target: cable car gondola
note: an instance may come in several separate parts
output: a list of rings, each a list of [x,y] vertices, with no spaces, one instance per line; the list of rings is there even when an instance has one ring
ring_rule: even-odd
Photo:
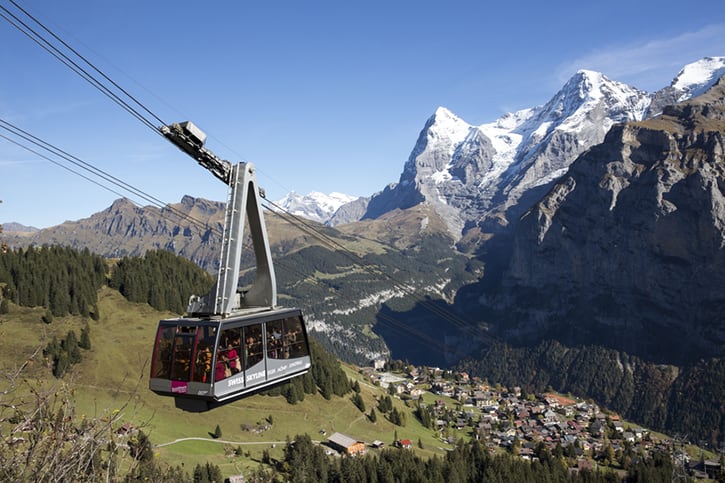
[[[308,338],[301,309],[277,307],[276,281],[259,196],[254,168],[251,163],[240,163],[233,166],[202,147],[206,136],[190,122],[161,127],[161,133],[231,187],[226,209],[219,273],[215,285],[205,297],[191,296],[186,317],[161,320],[158,325],[152,358],[149,388],[157,394],[174,397],[177,407],[190,411],[204,411],[308,372],[311,366]],[[238,292],[238,284],[245,216],[249,226],[257,268],[254,282],[247,291]]]
[[[158,394],[174,396],[177,407],[191,411],[203,411],[305,373],[311,366],[308,341],[301,311],[297,309],[279,309],[218,319],[208,318],[184,318],[161,320],[158,326],[151,370],[150,389]]]

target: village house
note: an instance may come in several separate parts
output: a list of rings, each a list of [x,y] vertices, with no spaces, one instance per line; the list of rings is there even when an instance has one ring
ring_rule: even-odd
[[[329,437],[328,442],[331,447],[342,454],[350,456],[363,455],[366,453],[366,447],[365,443],[338,432],[336,432]]]
[[[402,439],[404,440],[400,440],[396,441],[396,446],[397,446],[404,449],[411,449],[412,447],[412,442],[408,439]]]

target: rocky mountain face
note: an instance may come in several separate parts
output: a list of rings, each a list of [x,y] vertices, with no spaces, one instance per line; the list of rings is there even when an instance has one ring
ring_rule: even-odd
[[[214,270],[219,258],[217,248],[223,230],[224,214],[223,203],[185,196],[180,203],[167,206],[161,209],[153,206],[138,207],[126,199],[119,199],[108,208],[85,219],[65,222],[59,225],[30,233],[6,234],[9,246],[23,246],[32,244],[37,246],[59,244],[80,249],[87,248],[93,252],[111,258],[120,258],[126,256],[139,256],[151,249],[166,249],[190,259],[210,271]]]
[[[540,202],[523,216],[513,238],[512,256],[496,295],[485,294],[480,301],[498,314],[496,331],[509,340],[530,341],[552,336],[567,343],[597,343],[658,360],[688,360],[725,354],[725,194],[725,76],[708,93],[691,100],[664,108],[661,115],[645,121],[616,124],[602,142],[577,159]]]
[[[420,203],[430,204],[447,222],[450,235],[465,245],[477,247],[493,235],[507,232],[521,215],[540,199],[578,156],[594,145],[599,144],[612,126],[621,122],[641,120],[658,113],[664,105],[684,100],[700,93],[725,72],[725,59],[711,58],[692,64],[684,69],[669,87],[652,95],[592,71],[578,71],[546,105],[507,114],[494,122],[477,126],[470,125],[445,108],[439,108],[425,125],[397,183],[392,184],[371,198],[364,218],[375,218],[391,210],[408,208]]]
[[[33,227],[29,227],[18,223],[6,223],[2,225],[3,232],[10,233],[10,232],[19,233],[32,233],[38,231],[38,229]]]

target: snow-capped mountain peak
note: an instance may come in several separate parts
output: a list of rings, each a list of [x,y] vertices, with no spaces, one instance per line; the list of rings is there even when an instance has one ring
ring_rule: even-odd
[[[322,223],[326,223],[337,211],[340,207],[357,199],[358,198],[337,192],[331,193],[327,195],[323,193],[314,191],[304,196],[291,192],[282,199],[275,201],[276,205],[281,207],[288,213]]]
[[[663,107],[703,92],[725,73],[725,57],[710,57],[686,66],[670,86],[652,94],[622,82],[612,80],[602,73],[586,69],[578,70],[546,104],[504,115],[492,122],[472,126],[444,107],[438,107],[425,124],[405,165],[399,181],[371,197],[364,218],[375,218],[394,209],[405,209],[421,203],[430,204],[446,223],[450,234],[457,239],[471,233],[496,233],[512,225],[565,173],[576,158],[591,147],[602,142],[612,125],[630,121],[640,121],[660,114]]]
[[[545,105],[506,114],[494,122],[475,126],[467,123],[445,108],[439,107],[426,123],[406,164],[399,183],[372,199],[366,217],[374,217],[394,207],[405,208],[423,201],[430,203],[447,224],[451,235],[461,237],[465,229],[476,224],[486,223],[486,219],[505,224],[517,218],[526,208],[528,201],[509,211],[526,194],[533,198],[550,183],[565,172],[571,162],[590,146],[601,141],[613,123],[642,119],[650,101],[647,93],[625,84],[611,80],[601,73],[589,70],[579,70]]]
[[[463,141],[467,135],[471,126],[460,118],[444,107],[438,107],[433,115],[429,120],[429,126],[427,133],[429,138],[445,138],[450,140],[457,144]]]
[[[672,82],[671,87],[682,93],[678,99],[680,101],[695,97],[703,93],[707,90],[721,77],[725,74],[725,57],[707,57],[687,65],[681,70]]]

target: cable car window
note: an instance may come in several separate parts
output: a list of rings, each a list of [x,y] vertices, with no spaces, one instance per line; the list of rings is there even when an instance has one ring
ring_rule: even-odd
[[[213,350],[215,342],[216,331],[216,327],[200,327],[195,356],[195,361],[194,370],[192,374],[192,381],[207,383],[211,382],[211,372],[213,357]]]
[[[244,328],[245,352],[246,362],[244,368],[246,370],[263,360],[264,355],[263,352],[263,339],[262,324],[256,324]]]
[[[164,327],[159,327],[153,361],[152,378],[170,379],[171,371],[172,352],[173,340],[176,330],[176,326],[168,326]]]
[[[242,371],[242,365],[240,356],[241,352],[241,328],[235,328],[231,329],[226,329],[221,333],[217,358],[216,380],[217,381],[238,373]]]
[[[300,317],[292,317],[284,320],[286,332],[286,345],[289,352],[289,357],[296,358],[306,356],[308,355],[308,350],[303,330],[302,321]]]
[[[185,327],[179,326],[174,337],[174,344],[172,360],[171,380],[190,381],[192,353],[196,337],[196,333],[197,327]]]
[[[267,340],[267,348],[268,358],[273,359],[280,359],[285,358],[285,352],[287,353],[287,357],[289,357],[287,348],[284,343],[284,328],[283,319],[268,322],[266,326]]]

